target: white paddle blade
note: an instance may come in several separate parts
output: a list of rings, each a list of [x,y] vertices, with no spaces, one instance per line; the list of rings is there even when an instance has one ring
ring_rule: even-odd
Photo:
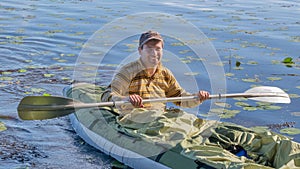
[[[260,87],[255,87],[248,90],[245,93],[249,94],[254,93],[258,93],[264,95],[265,93],[265,96],[255,97],[250,97],[249,99],[255,100],[263,102],[278,103],[285,103],[289,104],[291,101],[288,94],[286,93],[281,89],[277,87],[269,86],[258,86]]]

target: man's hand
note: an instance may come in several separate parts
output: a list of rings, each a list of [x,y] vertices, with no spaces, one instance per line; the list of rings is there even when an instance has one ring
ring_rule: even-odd
[[[144,106],[142,102],[143,100],[141,96],[134,94],[133,95],[129,95],[129,100],[134,107],[143,108]]]
[[[209,92],[205,91],[199,91],[197,95],[199,98],[200,103],[201,103],[206,100],[209,99],[209,94],[210,96]]]

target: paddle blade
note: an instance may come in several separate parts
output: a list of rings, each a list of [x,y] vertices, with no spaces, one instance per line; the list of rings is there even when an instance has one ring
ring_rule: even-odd
[[[286,93],[281,89],[277,87],[269,86],[258,86],[260,87],[255,87],[250,89],[245,92],[247,94],[253,94],[257,93],[262,94],[262,96],[256,97],[250,97],[247,99],[250,99],[263,102],[278,103],[287,103],[287,104],[291,102],[291,101],[288,94]]]
[[[72,113],[75,111],[73,106],[75,102],[71,99],[61,97],[49,96],[27,96],[22,99],[18,106],[18,113],[19,117],[23,120],[38,120],[49,119],[64,116]]]

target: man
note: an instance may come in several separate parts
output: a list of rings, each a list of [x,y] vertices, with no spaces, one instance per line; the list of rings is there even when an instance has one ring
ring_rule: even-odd
[[[161,103],[149,104],[143,104],[143,99],[162,98],[197,95],[199,99],[195,101],[176,102],[175,104],[185,107],[193,107],[200,104],[205,100],[209,98],[209,93],[206,91],[200,91],[194,94],[191,94],[187,92],[182,88],[180,86],[173,75],[170,70],[163,66],[161,62],[163,55],[163,51],[164,43],[163,39],[159,33],[153,31],[149,31],[144,33],[140,36],[138,49],[140,57],[139,59],[128,64],[120,68],[106,91],[102,96],[102,101],[121,100],[129,100],[134,107],[151,107],[155,106],[162,105]]]

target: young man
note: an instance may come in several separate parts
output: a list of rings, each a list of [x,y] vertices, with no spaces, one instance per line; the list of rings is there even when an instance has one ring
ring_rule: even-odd
[[[173,75],[170,70],[163,66],[161,62],[162,60],[164,43],[163,39],[159,33],[153,31],[149,31],[144,33],[140,36],[138,49],[140,57],[139,59],[130,63],[120,68],[108,88],[102,96],[102,101],[106,101],[129,100],[134,107],[160,107],[165,104],[159,103],[147,104],[143,104],[143,99],[163,98],[174,97],[197,95],[199,99],[195,101],[188,101],[174,103],[184,107],[193,107],[200,104],[205,100],[209,98],[209,93],[206,91],[200,91],[194,94],[191,94],[187,92],[182,88],[180,86]]]

